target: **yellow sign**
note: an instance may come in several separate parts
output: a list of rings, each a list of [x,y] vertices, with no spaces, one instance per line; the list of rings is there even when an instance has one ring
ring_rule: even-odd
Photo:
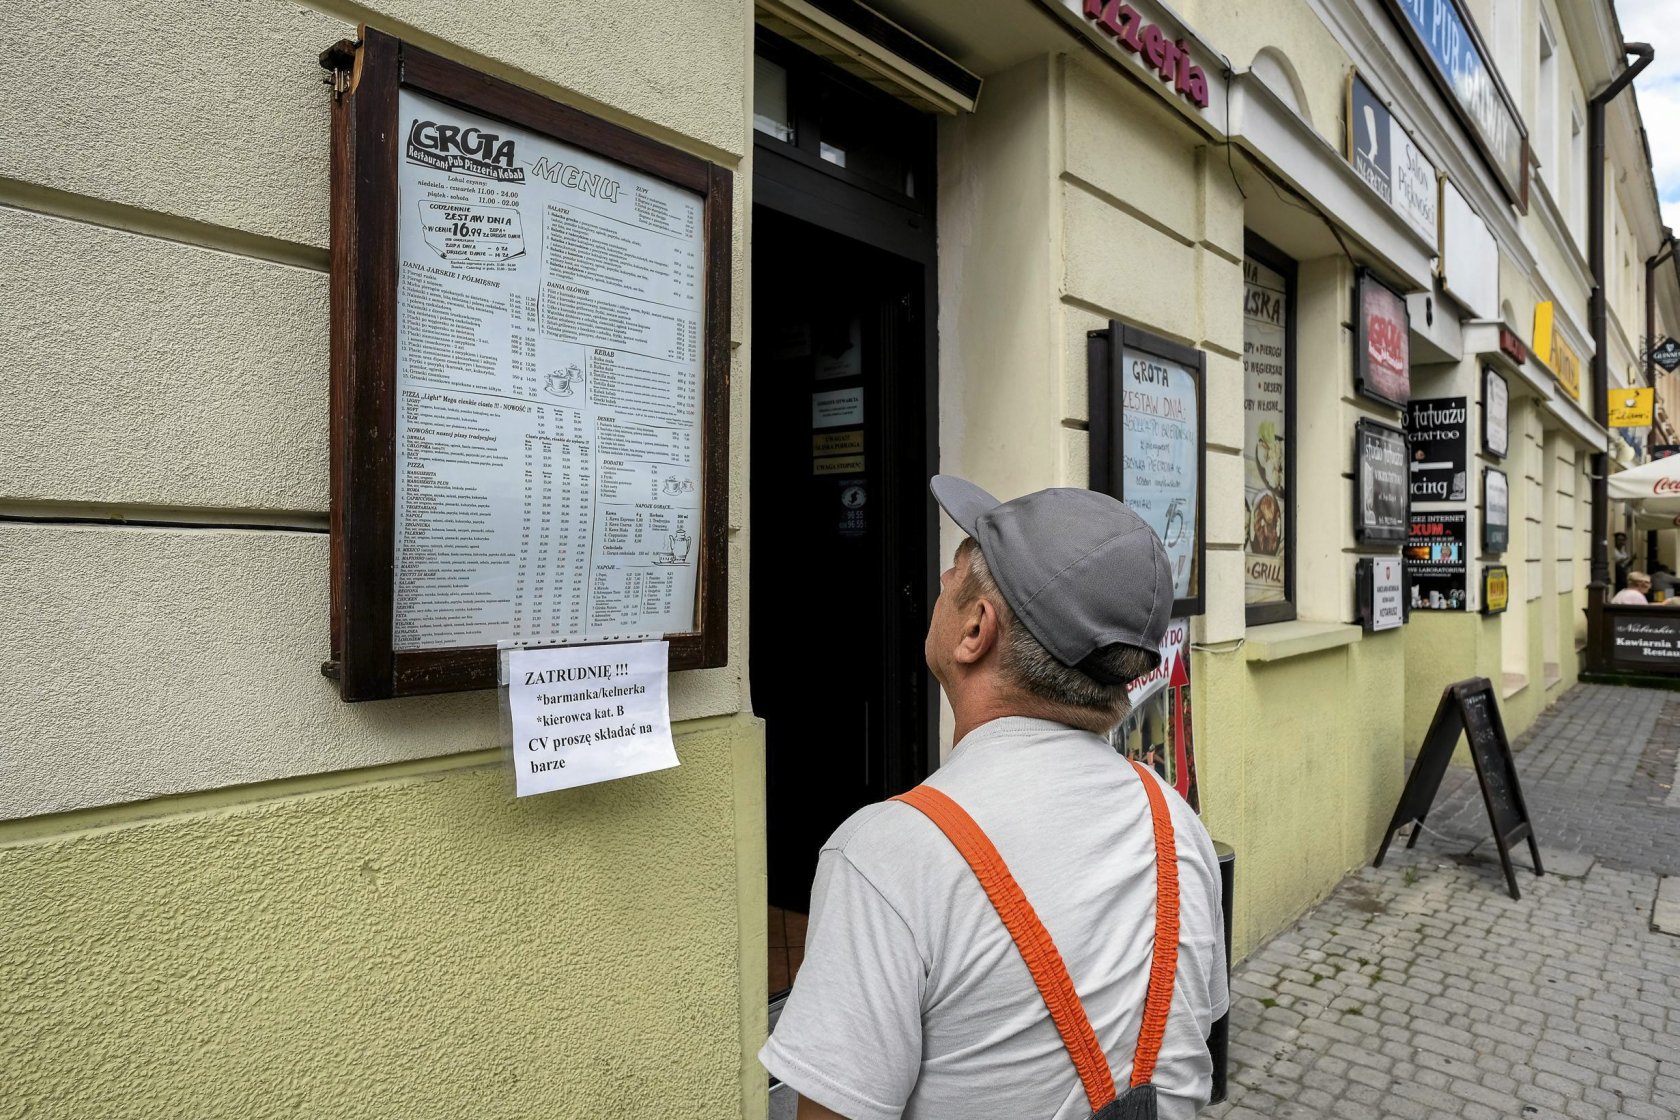
[[[1491,566],[1484,569],[1483,613],[1498,613],[1507,609],[1509,593],[1508,569],[1503,566]]]
[[[1538,359],[1550,367],[1561,389],[1578,401],[1580,397],[1581,361],[1579,355],[1568,345],[1558,328],[1553,301],[1544,301],[1536,304],[1533,337],[1533,352]]]
[[[813,475],[852,474],[864,472],[865,458],[862,454],[836,457],[813,459]]]
[[[1608,422],[1610,427],[1644,427],[1653,424],[1654,398],[1654,389],[1650,388],[1611,389],[1608,394]]]
[[[813,433],[813,454],[817,456],[864,452],[864,432],[859,430],[830,433],[825,432]]]

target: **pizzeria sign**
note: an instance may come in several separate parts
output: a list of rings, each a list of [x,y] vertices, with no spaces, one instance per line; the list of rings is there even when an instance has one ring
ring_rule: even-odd
[[[1171,104],[1207,128],[1224,117],[1226,94],[1221,57],[1169,8],[1152,0],[1040,0],[1044,5],[1119,66],[1159,89]]]

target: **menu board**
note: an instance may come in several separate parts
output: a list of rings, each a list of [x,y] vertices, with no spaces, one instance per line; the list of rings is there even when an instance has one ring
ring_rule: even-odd
[[[1197,381],[1184,365],[1144,351],[1129,348],[1123,352],[1124,419],[1123,474],[1124,499],[1159,536],[1166,550],[1173,579],[1175,600],[1192,595],[1197,551],[1197,518],[1200,453]]]
[[[1248,605],[1285,602],[1288,542],[1285,520],[1288,508],[1287,342],[1288,286],[1284,276],[1251,257],[1245,259],[1244,333],[1245,425],[1244,462],[1245,542],[1244,547],[1245,601]]]
[[[399,166],[394,649],[401,650],[689,631],[694,623],[696,539],[699,530],[702,198],[569,146],[403,89],[399,96],[399,127],[407,142]]]
[[[1202,613],[1203,519],[1204,404],[1202,393],[1206,356],[1201,352],[1112,320],[1107,329],[1087,332],[1087,359],[1090,412],[1089,487],[1123,500],[1147,523],[1164,544],[1174,584],[1174,618]]]
[[[1535,875],[1543,874],[1541,854],[1521,790],[1510,746],[1491,681],[1486,678],[1475,678],[1446,686],[1414,762],[1372,866],[1380,866],[1398,830],[1410,822],[1421,827],[1426,820],[1461,735],[1467,740],[1511,898],[1521,898],[1510,856],[1510,848],[1521,839],[1527,841]],[[1406,847],[1415,847],[1424,828],[1414,826]]]
[[[323,56],[333,73],[332,404],[332,659],[322,666],[347,701],[497,686],[498,648],[666,638],[673,671],[726,661],[727,440],[732,183],[728,170],[369,28]]]

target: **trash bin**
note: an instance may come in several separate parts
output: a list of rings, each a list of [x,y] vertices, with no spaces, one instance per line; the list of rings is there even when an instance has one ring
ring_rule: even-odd
[[[1230,976],[1235,853],[1231,845],[1218,841],[1213,841],[1220,871],[1227,981],[1228,986]],[[1212,1025],[1208,1041],[1212,1062],[1212,1093],[1210,1104],[1225,1101],[1227,1094],[1229,1011]]]

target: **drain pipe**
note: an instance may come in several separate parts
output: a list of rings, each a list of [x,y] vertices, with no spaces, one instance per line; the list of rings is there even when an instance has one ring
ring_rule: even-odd
[[[1590,313],[1594,349],[1592,367],[1592,416],[1602,431],[1608,429],[1608,336],[1605,288],[1605,113],[1607,104],[1623,91],[1654,58],[1653,47],[1644,43],[1625,43],[1625,54],[1637,59],[1589,101],[1589,254],[1593,285]],[[1592,463],[1592,544],[1589,595],[1602,603],[1611,581],[1608,560],[1608,453],[1595,452]]]

